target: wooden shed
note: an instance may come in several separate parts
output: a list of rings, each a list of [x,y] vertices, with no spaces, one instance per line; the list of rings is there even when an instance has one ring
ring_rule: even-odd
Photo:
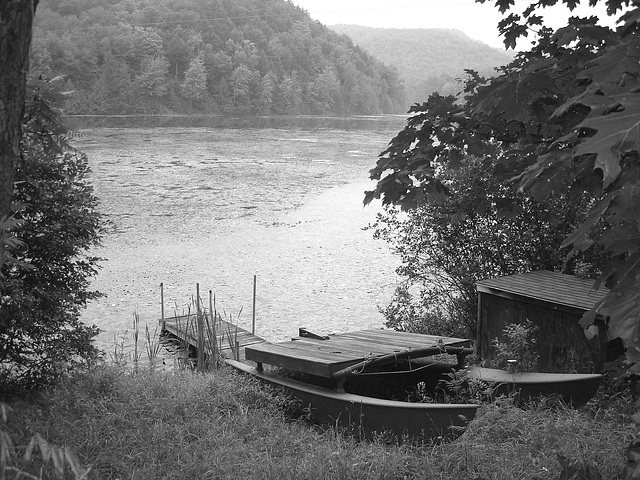
[[[604,286],[595,291],[595,281],[550,271],[536,271],[527,273],[495,278],[478,282],[478,353],[482,360],[493,359],[495,353],[491,343],[497,338],[504,342],[503,331],[508,324],[525,322],[528,318],[537,328],[537,342],[539,358],[539,371],[547,372],[566,371],[571,368],[580,373],[600,372],[603,366],[606,347],[606,321],[602,318],[595,318],[599,334],[589,341],[579,322],[581,317],[609,292]]]

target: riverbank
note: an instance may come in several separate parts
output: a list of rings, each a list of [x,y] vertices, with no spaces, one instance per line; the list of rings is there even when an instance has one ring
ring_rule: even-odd
[[[33,434],[40,433],[49,443],[70,447],[84,466],[91,466],[88,479],[207,479],[338,479],[559,479],[563,460],[579,469],[587,465],[598,470],[603,479],[619,478],[625,463],[624,449],[637,429],[621,405],[602,405],[595,401],[579,410],[551,406],[521,410],[504,402],[483,406],[465,433],[456,442],[438,445],[388,445],[381,442],[358,442],[331,429],[325,430],[308,425],[293,403],[272,390],[266,390],[252,379],[237,375],[226,369],[207,374],[198,374],[178,369],[170,372],[146,369],[135,373],[127,366],[101,365],[32,400],[16,400],[9,403],[12,409],[6,428],[21,452]],[[17,464],[21,469],[37,474],[41,457],[35,454],[33,462]]]

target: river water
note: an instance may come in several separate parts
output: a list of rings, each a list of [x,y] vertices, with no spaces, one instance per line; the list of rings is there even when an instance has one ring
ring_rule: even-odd
[[[92,170],[91,179],[109,225],[102,247],[93,252],[105,260],[92,286],[107,296],[89,304],[82,319],[103,329],[97,344],[108,350],[113,348],[114,339],[130,336],[134,313],[154,331],[161,313],[160,286],[163,282],[166,315],[188,310],[199,282],[202,297],[214,292],[217,307],[244,328],[251,329],[253,278],[257,277],[256,334],[275,342],[295,335],[301,325],[327,334],[383,325],[384,320],[377,307],[387,304],[397,281],[394,270],[398,262],[384,242],[373,240],[371,232],[362,229],[373,221],[380,205],[362,207],[363,191],[373,188],[367,173],[393,136],[403,127],[403,117],[378,117],[345,119],[311,118],[250,119],[196,118],[127,118],[82,118],[77,123],[94,127],[81,129],[75,145],[88,155]]]

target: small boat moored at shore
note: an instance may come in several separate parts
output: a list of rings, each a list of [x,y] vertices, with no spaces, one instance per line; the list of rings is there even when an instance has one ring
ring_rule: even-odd
[[[511,373],[503,370],[473,366],[468,369],[468,378],[485,382],[494,385],[494,395],[514,395],[517,403],[524,404],[529,401],[537,399],[543,396],[557,396],[569,405],[576,407],[583,405],[595,395],[603,376],[599,374],[582,374],[527,372],[517,372]]]
[[[269,384],[283,388],[306,407],[310,408],[311,417],[317,424],[332,425],[347,429],[359,438],[371,439],[380,434],[391,433],[401,440],[406,437],[440,441],[450,441],[460,436],[466,429],[469,422],[474,418],[479,405],[473,404],[453,404],[419,403],[381,399],[330,389],[262,371],[243,363],[232,360],[226,360],[227,364],[242,372],[249,374]]]
[[[245,347],[246,360],[256,362],[256,367],[232,360],[227,360],[228,365],[263,381],[283,388],[307,408],[314,422],[343,428],[362,439],[372,439],[379,435],[393,435],[400,441],[409,438],[431,441],[446,441],[455,439],[465,431],[468,424],[475,416],[479,405],[471,404],[411,402],[395,398],[406,394],[404,389],[419,382],[434,386],[449,373],[463,363],[464,356],[472,351],[468,346],[468,340],[374,329],[331,336],[311,336],[304,330],[290,341],[276,344],[264,343]],[[435,362],[424,362],[424,358],[438,354],[457,355],[457,363]],[[286,369],[293,373],[292,377],[265,371],[262,363]],[[423,360],[418,364],[411,360]]]

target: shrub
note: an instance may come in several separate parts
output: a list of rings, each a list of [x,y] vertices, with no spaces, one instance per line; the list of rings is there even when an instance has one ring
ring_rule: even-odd
[[[89,168],[86,156],[72,149],[64,136],[65,132],[45,95],[49,92],[49,84],[40,81],[31,86],[33,98],[27,105],[24,121],[25,134],[21,146],[22,160],[17,169],[14,198],[17,207],[12,219],[11,240],[7,248],[8,257],[2,264],[0,311],[0,391],[24,391],[53,382],[71,369],[97,358],[98,350],[90,343],[98,331],[97,327],[84,325],[78,318],[87,301],[100,295],[89,289],[89,278],[97,272],[99,258],[87,255],[88,248],[99,244],[104,224],[98,210],[98,201],[87,179]]]
[[[539,355],[536,351],[536,336],[537,327],[528,319],[522,324],[508,324],[503,331],[505,342],[500,342],[497,338],[493,340],[492,344],[496,352],[494,367],[504,369],[509,371],[530,372],[535,371],[538,364]]]

